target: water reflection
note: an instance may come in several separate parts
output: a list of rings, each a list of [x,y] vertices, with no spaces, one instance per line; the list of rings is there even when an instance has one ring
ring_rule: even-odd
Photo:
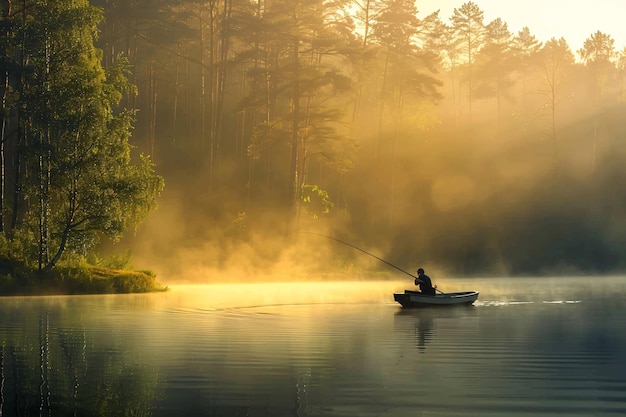
[[[481,302],[471,308],[405,310],[391,300],[391,294],[404,283],[360,283],[349,286],[344,283],[192,287],[163,294],[132,296],[23,298],[0,299],[0,415],[161,416],[205,415],[214,417],[243,415],[294,416],[372,416],[441,415],[520,416],[551,415],[586,416],[618,416],[626,415],[626,286],[615,280],[576,292],[569,281],[541,281],[546,293],[526,294],[513,281],[493,280],[484,288],[474,283],[464,286],[481,290]]]
[[[426,309],[420,310],[400,309],[395,314],[394,326],[396,330],[403,331],[409,333],[411,329],[414,329],[414,335],[417,349],[422,353],[424,352],[427,342],[431,339],[434,328],[435,320],[433,316],[433,312]]]
[[[452,323],[461,323],[466,329],[469,323],[467,319],[475,316],[476,310],[474,306],[469,307],[463,306],[464,307],[446,308],[402,309],[398,309],[394,315],[394,327],[399,334],[412,334],[415,342],[415,346],[420,353],[424,353],[428,344],[434,339],[440,336],[439,333],[443,332],[443,337],[448,336],[449,330]]]
[[[120,332],[110,331],[105,335],[91,330],[80,322],[97,312],[80,311],[78,317],[63,315],[66,304],[44,305],[42,300],[32,299],[32,303],[40,308],[27,308],[28,302],[20,303],[5,300],[2,309],[0,363],[0,415],[28,416],[33,415],[45,416],[58,415],[97,416],[150,415],[154,402],[159,396],[159,376],[157,364],[142,356],[141,351]]]

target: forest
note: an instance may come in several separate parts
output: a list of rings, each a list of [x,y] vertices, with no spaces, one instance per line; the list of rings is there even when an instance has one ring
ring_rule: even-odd
[[[513,34],[502,19],[486,21],[478,2],[460,2],[451,16],[421,15],[419,0],[95,0],[87,1],[4,0],[4,22],[16,19],[31,5],[69,9],[65,17],[85,26],[87,17],[71,10],[86,9],[97,27],[89,57],[98,56],[103,72],[118,74],[108,105],[118,109],[104,127],[124,130],[132,157],[144,161],[138,169],[151,185],[131,211],[148,220],[115,244],[105,240],[90,246],[108,254],[129,249],[134,262],[168,278],[214,280],[266,277],[324,276],[335,273],[358,277],[363,269],[386,267],[320,234],[348,242],[400,266],[455,276],[601,274],[624,272],[626,265],[626,163],[626,100],[626,49],[618,50],[610,33],[590,33],[583,45],[568,45],[564,38],[539,41],[527,27]],[[33,104],[33,113],[55,121],[90,100],[77,97],[57,103],[48,99],[48,112],[36,113],[45,103]],[[43,185],[49,170],[41,152],[32,178]],[[5,222],[23,210],[4,205]],[[48,236],[40,220],[34,227],[37,236]],[[38,141],[57,141],[41,128]],[[161,186],[156,175],[162,176],[166,186],[156,202]],[[115,209],[127,214],[130,208],[114,203]],[[5,153],[13,143],[3,134]],[[45,198],[40,198],[39,212],[45,213]],[[60,37],[82,49],[81,42]],[[12,182],[6,190],[20,189]]]

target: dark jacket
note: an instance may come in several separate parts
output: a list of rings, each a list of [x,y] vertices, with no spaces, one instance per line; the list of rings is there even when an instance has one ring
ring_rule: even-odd
[[[422,274],[416,279],[416,285],[419,285],[420,291],[425,294],[435,295],[435,290],[432,285],[432,282],[429,276]]]

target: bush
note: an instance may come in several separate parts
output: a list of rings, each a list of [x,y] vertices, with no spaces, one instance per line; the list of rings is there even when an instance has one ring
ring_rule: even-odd
[[[29,232],[21,230],[16,230],[12,238],[8,239],[4,233],[0,233],[0,259],[15,261],[19,261],[25,265],[30,265],[33,260],[37,258],[37,249],[33,242],[34,242],[34,236]]]
[[[168,290],[157,282],[154,273],[147,271],[123,271],[89,266],[85,263],[59,266],[48,272],[39,271],[33,268],[28,268],[18,262],[0,258],[0,295],[15,295],[86,294],[141,293],[163,291]]]
[[[114,255],[100,262],[95,255],[90,256],[91,265],[84,255],[71,251],[66,251],[61,259],[51,271],[40,271],[37,266],[37,253],[32,233],[17,231],[9,240],[4,233],[0,233],[0,295],[87,294],[128,293],[141,293],[168,290],[157,282],[155,274],[150,271],[129,271],[130,252],[122,256]]]

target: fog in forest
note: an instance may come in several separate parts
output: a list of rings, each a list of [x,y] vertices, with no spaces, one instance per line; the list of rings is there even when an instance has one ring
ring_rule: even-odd
[[[214,2],[156,1],[145,7],[93,0],[105,11],[99,41],[105,66],[126,55],[139,94],[125,99],[125,105],[138,109],[133,141],[137,152],[150,153],[166,183],[158,208],[134,235],[106,249],[112,253],[130,248],[134,268],[155,270],[162,282],[202,282],[385,277],[402,278],[402,274],[372,257],[323,235],[344,241],[408,271],[423,267],[435,277],[604,274],[623,271],[626,245],[626,147],[625,99],[626,49],[618,50],[610,33],[591,32],[583,45],[570,45],[562,38],[541,42],[527,29],[512,34],[503,20],[485,21],[479,2],[459,2],[452,16],[421,15],[419,1],[383,0],[374,2],[262,1],[219,0]]]

